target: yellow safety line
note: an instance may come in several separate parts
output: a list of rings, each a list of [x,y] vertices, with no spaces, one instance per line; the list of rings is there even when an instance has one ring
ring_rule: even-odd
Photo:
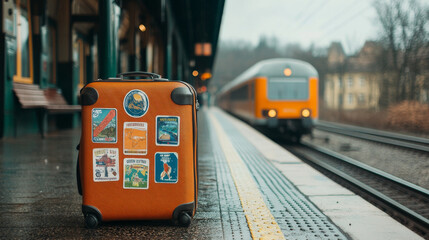
[[[211,121],[212,121],[217,133],[221,147],[224,153],[232,175],[247,221],[251,234],[253,239],[285,239],[281,230],[265,203],[257,185],[250,173],[247,167],[235,149],[224,131],[210,110],[209,112]]]

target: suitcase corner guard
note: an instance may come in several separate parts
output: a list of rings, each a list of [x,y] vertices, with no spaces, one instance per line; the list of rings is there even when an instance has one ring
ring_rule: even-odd
[[[91,87],[86,87],[82,89],[81,94],[81,103],[83,106],[87,106],[92,105],[97,102],[98,98],[98,94],[97,90]]]
[[[189,226],[192,220],[195,204],[194,202],[189,202],[191,203],[180,204],[182,205],[177,206],[173,212],[173,222],[175,225],[179,225],[187,227]]]
[[[171,98],[173,102],[179,105],[192,105],[193,103],[193,95],[189,88],[183,87],[177,87],[179,88],[175,88],[171,93]]]

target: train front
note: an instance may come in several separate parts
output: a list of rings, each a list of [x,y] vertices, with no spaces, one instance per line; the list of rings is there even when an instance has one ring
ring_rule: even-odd
[[[257,78],[255,89],[256,92],[255,107],[256,118],[262,120],[269,128],[278,128],[281,132],[295,137],[299,140],[302,135],[311,133],[315,121],[318,117],[318,75],[316,69],[308,63],[302,61],[290,59],[283,60],[274,60],[261,69],[263,78]]]

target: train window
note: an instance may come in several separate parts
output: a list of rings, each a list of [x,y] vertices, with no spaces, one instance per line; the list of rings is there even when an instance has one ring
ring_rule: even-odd
[[[249,89],[250,94],[249,92],[250,96],[250,100],[253,101],[254,99],[255,85],[255,84],[253,81],[252,84],[250,86],[250,91]]]
[[[232,91],[231,95],[231,99],[234,100],[244,100],[248,99],[249,94],[248,89],[249,89],[248,85],[246,85]]]
[[[78,38],[77,39],[73,46],[73,58],[75,66],[76,76],[78,76],[79,84],[78,83],[80,89],[81,88],[86,84],[86,78],[85,71],[86,73],[85,66],[85,45],[82,39]]]
[[[14,77],[14,81],[18,82],[29,83],[33,83],[32,62],[32,46],[31,23],[30,0],[16,0],[17,12],[17,69],[16,75]]]
[[[41,34],[41,74],[41,82],[47,83],[50,86],[54,87],[56,83],[56,42],[55,27],[49,23],[49,25],[41,26],[40,30]]]
[[[49,65],[50,69],[49,76],[49,83],[53,85],[57,84],[56,83],[56,28],[53,26],[49,26],[49,43],[50,47],[48,47],[50,56],[50,61]]]
[[[271,100],[304,100],[308,99],[309,95],[309,87],[308,80],[304,78],[270,78],[268,85],[268,98]]]

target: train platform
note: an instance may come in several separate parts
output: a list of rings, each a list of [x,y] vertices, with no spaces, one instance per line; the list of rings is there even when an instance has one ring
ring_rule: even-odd
[[[353,193],[330,180],[251,127],[216,108],[201,108],[198,114],[199,126],[199,199],[197,213],[189,228],[172,226],[169,221],[131,221],[103,223],[98,229],[85,229],[81,209],[81,196],[77,193],[76,180],[76,166],[77,152],[74,147],[79,143],[80,129],[51,133],[43,140],[37,135],[0,141],[0,239],[101,239],[114,238],[127,239],[131,238],[148,239],[271,239],[421,239],[418,235],[402,225],[380,210]]]

